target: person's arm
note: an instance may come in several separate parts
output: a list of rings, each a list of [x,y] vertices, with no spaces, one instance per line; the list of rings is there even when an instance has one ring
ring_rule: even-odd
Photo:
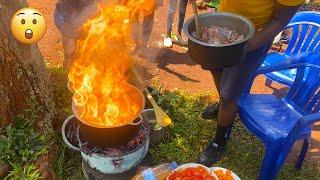
[[[286,6],[276,2],[275,9],[272,20],[264,26],[261,30],[256,32],[254,36],[249,40],[248,45],[248,52],[253,51],[257,49],[267,43],[273,40],[275,36],[279,34],[290,21],[291,19],[296,13],[300,6],[301,5],[295,6]]]

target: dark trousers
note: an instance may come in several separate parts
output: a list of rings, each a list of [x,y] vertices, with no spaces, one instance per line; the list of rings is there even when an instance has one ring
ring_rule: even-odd
[[[171,36],[173,20],[174,20],[174,15],[175,15],[178,3],[178,0],[170,0],[168,12],[167,19],[167,35],[170,36]],[[183,26],[186,12],[186,8],[187,6],[188,0],[179,0],[179,15],[178,30],[178,34],[181,35],[181,33]]]

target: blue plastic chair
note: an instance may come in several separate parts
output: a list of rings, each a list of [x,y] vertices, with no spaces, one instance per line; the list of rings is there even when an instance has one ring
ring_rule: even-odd
[[[312,126],[315,122],[320,121],[320,54],[301,54],[278,63],[271,66],[265,66],[260,68],[251,80],[246,93],[239,99],[239,108],[238,112],[241,120],[247,129],[261,139],[265,146],[265,154],[259,176],[259,180],[271,180],[275,179],[292,147],[297,140],[304,140],[295,168],[300,169],[304,160],[309,144],[311,134]],[[295,80],[287,95],[282,99],[270,94],[249,94],[251,86],[254,79],[258,74],[262,74],[291,69],[297,69],[297,74]]]
[[[320,52],[320,44],[319,46],[320,38],[320,12],[308,11],[304,11],[306,12],[301,12],[296,14],[291,21],[287,26],[286,29],[292,29],[292,35],[290,40],[288,46],[284,52],[285,53],[272,52],[268,54],[262,66],[268,66],[287,59],[301,53],[307,52],[319,54]],[[272,82],[275,81],[279,83],[284,84],[290,87],[292,86],[296,73],[295,69],[291,70],[287,70],[276,72],[266,74],[267,78],[266,83],[267,86],[271,86]]]

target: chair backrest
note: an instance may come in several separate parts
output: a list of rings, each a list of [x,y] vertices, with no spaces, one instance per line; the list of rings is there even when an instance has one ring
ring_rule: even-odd
[[[286,97],[284,97],[284,100],[294,108],[302,113],[306,115],[307,114],[313,113],[320,112],[320,56],[318,56],[318,58],[309,59],[310,63],[318,66],[318,68],[310,67],[301,67],[297,69],[297,74],[295,80]]]
[[[296,14],[287,26],[286,29],[292,29],[292,36],[287,48],[284,53],[289,55],[293,55],[304,52],[310,52],[319,54],[320,52],[320,43],[319,45],[320,39],[320,12],[310,11],[306,11],[304,12],[300,12]]]

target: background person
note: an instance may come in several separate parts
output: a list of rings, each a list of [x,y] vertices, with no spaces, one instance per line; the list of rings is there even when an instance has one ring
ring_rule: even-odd
[[[76,46],[76,41],[79,36],[78,30],[93,13],[96,12],[96,8],[97,0],[59,0],[56,4],[56,8],[54,14],[54,18],[55,24],[62,36],[62,40],[64,52],[64,60],[63,64],[65,68],[69,67],[71,62],[71,58],[75,50]]]
[[[134,40],[136,45],[134,50],[133,50],[132,54],[136,54],[139,56],[143,56],[147,54],[148,48],[148,42],[153,29],[154,17],[155,10],[163,5],[163,0],[145,0],[147,4],[148,3],[151,3],[147,1],[154,1],[154,9],[150,12],[142,12],[144,15],[141,26],[141,29],[139,20],[140,14],[136,14],[136,16],[134,17],[132,22],[133,26],[132,31]],[[129,0],[123,0],[124,3]]]
[[[181,35],[185,18],[186,9],[188,2],[188,0],[179,0],[179,2],[178,4],[178,0],[170,0],[169,3],[168,13],[167,18],[167,35],[164,40],[164,46],[167,47],[172,47],[172,40],[171,38],[172,28],[174,17],[175,14],[177,9],[177,5],[178,5],[179,17],[177,31],[177,36],[178,40],[175,43],[182,46],[186,46],[187,44],[187,42],[183,39]]]

